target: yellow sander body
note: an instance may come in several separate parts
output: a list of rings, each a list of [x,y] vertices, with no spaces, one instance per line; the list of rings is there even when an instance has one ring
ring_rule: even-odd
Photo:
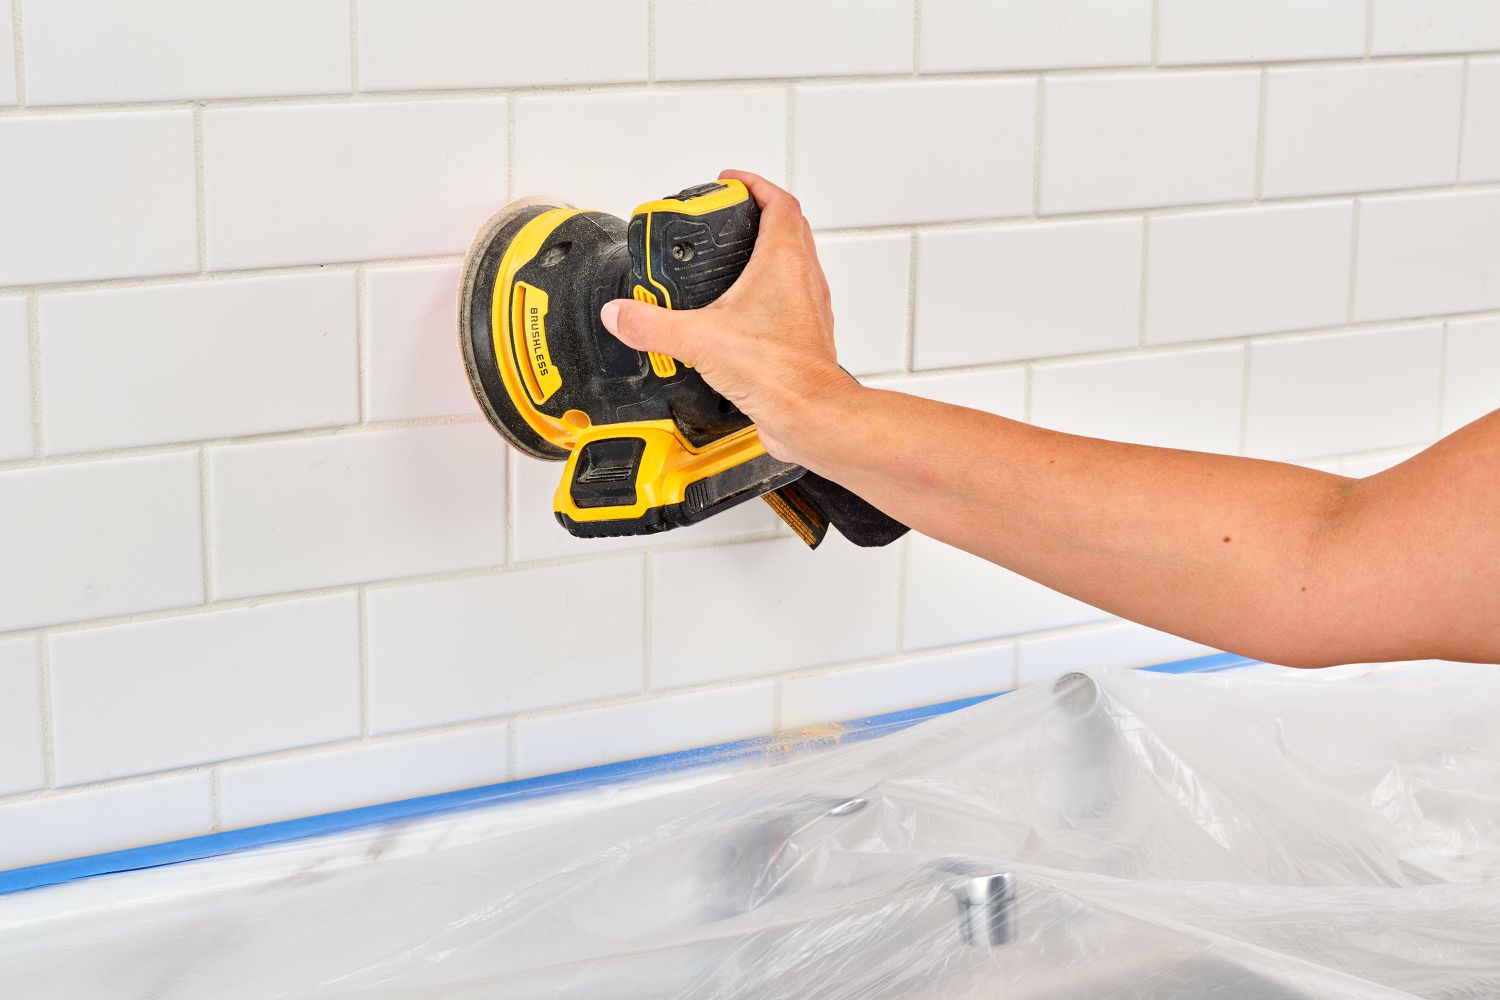
[[[701,308],[726,291],[751,259],[759,224],[759,209],[739,180],[720,180],[640,205],[629,220],[533,198],[511,203],[490,219],[476,237],[466,262],[459,306],[459,339],[471,385],[489,421],[513,446],[532,457],[566,463],[553,503],[558,523],[580,538],[647,534],[697,522],[747,500],[762,496],[805,542],[816,547],[832,522],[851,534],[843,516],[851,501],[865,523],[885,517],[845,491],[830,504],[819,494],[842,489],[816,477],[800,490],[806,471],[767,454],[750,420],[685,364],[669,357],[632,350],[608,333],[599,318],[600,307],[614,298],[631,298],[671,309]],[[854,539],[864,544],[883,544],[905,529],[887,518],[875,537]]]

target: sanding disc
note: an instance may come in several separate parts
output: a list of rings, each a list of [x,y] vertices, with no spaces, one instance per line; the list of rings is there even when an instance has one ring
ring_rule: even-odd
[[[467,254],[461,284],[458,311],[458,336],[467,375],[476,398],[489,421],[511,445],[527,455],[546,460],[564,460],[569,453],[540,437],[516,409],[514,403],[497,383],[498,373],[488,371],[496,366],[490,319],[498,264],[508,244],[530,219],[552,209],[573,207],[560,199],[530,196],[512,201],[495,213],[480,229]]]

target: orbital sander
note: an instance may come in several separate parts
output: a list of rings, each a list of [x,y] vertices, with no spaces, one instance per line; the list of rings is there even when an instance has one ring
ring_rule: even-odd
[[[630,220],[534,198],[509,203],[479,231],[466,260],[459,306],[459,338],[471,386],[490,423],[518,450],[535,458],[566,463],[553,503],[558,522],[576,537],[645,535],[697,522],[759,496],[810,546],[817,547],[831,524],[857,545],[885,545],[907,529],[839,485],[767,454],[750,419],[711,387],[696,370],[676,359],[627,347],[604,328],[599,311],[610,299],[631,298],[667,309],[701,309],[731,287],[752,257],[759,225],[759,209],[742,182],[726,178],[637,206]]]

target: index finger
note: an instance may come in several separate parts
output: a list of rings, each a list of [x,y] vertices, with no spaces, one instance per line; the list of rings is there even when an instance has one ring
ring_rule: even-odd
[[[804,242],[805,226],[800,204],[792,194],[761,176],[750,172],[730,169],[721,171],[719,179],[736,179],[744,184],[756,201],[761,210],[761,226],[762,238],[769,236],[773,242],[780,240],[794,240]]]

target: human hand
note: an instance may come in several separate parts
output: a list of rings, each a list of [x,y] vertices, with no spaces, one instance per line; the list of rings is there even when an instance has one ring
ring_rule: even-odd
[[[822,431],[811,413],[822,403],[859,387],[837,364],[829,288],[818,261],[812,233],[794,196],[752,172],[725,170],[719,178],[743,181],[761,209],[759,234],[748,265],[730,289],[706,308],[675,311],[628,299],[611,300],[600,312],[605,327],[631,348],[668,355],[696,368],[708,383],[754,421],[767,451],[780,460],[803,463],[804,442]]]

